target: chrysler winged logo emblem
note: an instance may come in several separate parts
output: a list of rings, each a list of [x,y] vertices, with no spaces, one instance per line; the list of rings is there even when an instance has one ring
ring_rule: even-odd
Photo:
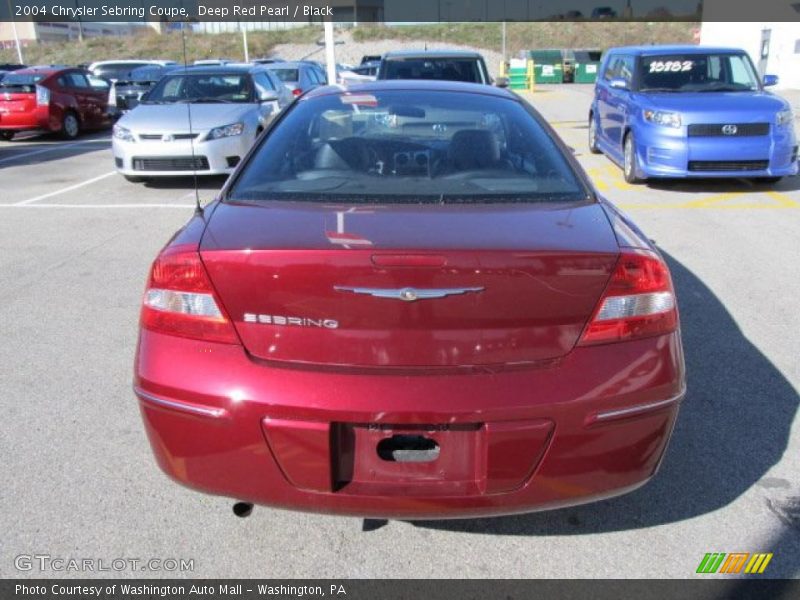
[[[729,125],[724,125],[721,130],[723,134],[728,135],[734,135],[738,132],[738,128],[736,125],[732,124],[727,124]]]
[[[372,296],[378,298],[401,300],[407,302],[413,302],[418,300],[433,299],[438,299],[453,295],[460,295],[468,293],[476,293],[484,291],[484,287],[444,288],[416,288],[408,287],[396,289],[386,288],[372,288],[354,287],[334,286],[335,290],[341,292],[350,292],[356,294]]]

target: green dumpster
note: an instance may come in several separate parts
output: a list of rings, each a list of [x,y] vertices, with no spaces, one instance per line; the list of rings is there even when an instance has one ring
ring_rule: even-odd
[[[602,52],[598,50],[574,50],[575,60],[575,74],[574,83],[595,83],[598,73]]]
[[[529,61],[522,59],[511,59],[507,76],[509,80],[509,88],[515,90],[522,90],[529,89],[530,84],[529,79]]]
[[[529,50],[528,57],[534,61],[534,79],[535,83],[548,84],[563,83],[563,59],[561,50]]]

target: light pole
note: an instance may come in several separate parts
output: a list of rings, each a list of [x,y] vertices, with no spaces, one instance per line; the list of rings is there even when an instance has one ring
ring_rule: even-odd
[[[9,12],[9,16],[11,17],[12,27],[18,58],[19,64],[24,64],[23,56],[19,39],[15,21],[13,17],[13,12],[10,0],[7,0]],[[35,28],[35,23],[33,25]]]

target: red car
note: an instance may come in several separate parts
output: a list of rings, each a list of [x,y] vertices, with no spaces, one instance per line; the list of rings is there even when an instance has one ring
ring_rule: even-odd
[[[485,86],[451,82],[398,81],[373,83],[348,89],[325,87],[306,94],[277,118],[231,177],[218,198],[175,235],[154,262],[143,300],[134,385],[151,445],[160,467],[176,481],[201,491],[283,508],[385,518],[425,519],[517,513],[588,502],[628,492],[647,482],[659,469],[685,390],[684,364],[675,294],[667,265],[649,239],[596,192],[568,150],[531,106],[512,93]]]
[[[40,131],[59,132],[67,139],[75,139],[81,130],[108,127],[111,123],[107,108],[109,86],[82,69],[55,67],[31,67],[9,73],[0,82],[0,139],[9,140],[18,132],[29,131]]]

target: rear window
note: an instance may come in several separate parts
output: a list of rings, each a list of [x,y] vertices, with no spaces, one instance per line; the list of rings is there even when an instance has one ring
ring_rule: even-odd
[[[299,81],[299,69],[270,69],[270,71],[276,75],[282,82],[295,82]]]
[[[228,197],[229,201],[258,202],[287,199],[314,202],[340,201],[372,203],[412,203],[557,202],[585,200],[587,192],[552,139],[520,102],[486,95],[452,92],[383,91],[376,93],[329,95],[301,100],[273,130],[241,172]]]
[[[133,70],[143,66],[146,66],[150,63],[140,62],[130,62],[126,63],[118,63],[107,65],[102,65],[94,69],[93,73],[98,76],[114,80],[123,79],[129,79],[130,75]]]
[[[35,85],[40,81],[45,78],[45,74],[19,74],[11,72],[5,75],[0,81],[0,87],[5,88],[15,88],[15,91],[26,93],[31,93],[35,91]]]
[[[436,59],[386,60],[384,64],[384,71],[380,78],[385,79],[445,80],[478,83],[484,83],[478,59],[458,59],[442,58]]]

